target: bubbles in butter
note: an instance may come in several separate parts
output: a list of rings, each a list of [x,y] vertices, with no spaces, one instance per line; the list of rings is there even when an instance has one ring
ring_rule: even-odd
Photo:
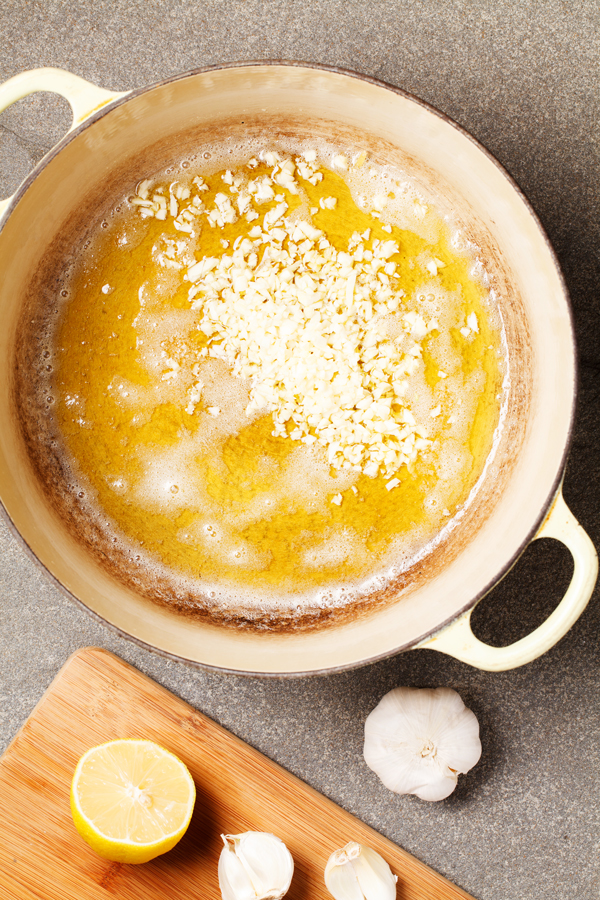
[[[253,612],[272,609],[300,615],[304,609],[344,606],[362,593],[377,590],[428,552],[469,497],[491,449],[502,400],[501,320],[481,279],[473,279],[474,257],[462,251],[431,196],[405,172],[366,160],[359,167],[360,149],[341,148],[349,168],[339,172],[349,192],[332,212],[316,212],[308,190],[287,198],[292,216],[312,220],[326,232],[334,212],[337,243],[347,242],[358,221],[374,235],[400,240],[407,289],[400,311],[385,320],[389,338],[402,340],[402,314],[409,310],[439,321],[439,329],[427,338],[423,362],[409,379],[408,396],[416,420],[425,423],[433,446],[411,471],[400,471],[399,486],[388,490],[384,478],[371,479],[352,470],[332,471],[323,447],[272,437],[268,414],[245,415],[252,384],[232,375],[224,361],[200,355],[204,344],[197,330],[197,313],[189,307],[183,272],[203,255],[228,253],[236,237],[256,225],[242,221],[221,230],[226,247],[217,245],[218,231],[202,220],[199,240],[174,231],[170,223],[142,222],[125,205],[108,230],[82,256],[79,267],[65,287],[49,342],[53,372],[41,378],[42,392],[56,391],[65,462],[73,491],[85,490],[86,513],[101,522],[106,544],[124,548],[144,566],[141,577],[170,584],[174,596],[198,596],[198,603]],[[154,174],[153,184],[190,183],[199,172],[210,186],[205,198],[228,188],[221,171],[242,167],[245,179],[264,172],[264,144],[216,146],[181,171]],[[281,141],[281,159],[316,150],[314,167],[326,173],[329,189],[340,147]],[[428,261],[445,252],[456,277],[428,272]],[[97,345],[87,353],[77,316],[87,315]],[[464,337],[459,334],[471,310],[476,310],[481,332]],[[473,433],[478,418],[482,449],[475,459]],[[492,409],[485,421],[480,410],[483,397]],[[262,216],[273,204],[254,205]],[[479,350],[471,357],[468,348],[476,340]],[[132,264],[120,264],[125,252]],[[199,398],[189,405],[192,389]]]

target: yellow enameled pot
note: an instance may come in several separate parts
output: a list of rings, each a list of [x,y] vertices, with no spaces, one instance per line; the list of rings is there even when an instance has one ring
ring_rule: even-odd
[[[532,208],[500,165],[471,137],[448,118],[404,92],[360,75],[316,66],[262,62],[197,70],[130,93],[110,93],[56,68],[22,73],[0,87],[0,111],[34,91],[55,91],[69,100],[75,117],[69,133],[37,166],[12,197],[0,203],[0,304],[4,322],[0,337],[0,499],[8,520],[31,554],[64,591],[119,633],[164,654],[218,670],[269,675],[305,674],[354,667],[409,648],[430,647],[483,669],[503,670],[529,662],[555,644],[570,628],[587,604],[598,572],[594,548],[565,505],[560,488],[572,426],[576,385],[576,357],[569,302],[556,259]],[[19,346],[20,324],[29,313],[35,279],[73,224],[103,196],[128,184],[138,171],[154,171],[174,153],[178,156],[210,134],[235,129],[242,122],[261,122],[268,135],[280,129],[357,141],[376,158],[403,157],[426,185],[453,206],[481,249],[501,300],[507,340],[511,390],[498,445],[476,500],[440,553],[434,553],[410,591],[347,622],[297,634],[242,632],[194,621],[150,602],[112,574],[54,506],[32,462],[20,418],[15,373],[23,348]],[[508,571],[532,539],[544,536],[564,541],[575,560],[572,582],[558,607],[537,630],[509,647],[493,648],[474,638],[468,621],[473,607]]]

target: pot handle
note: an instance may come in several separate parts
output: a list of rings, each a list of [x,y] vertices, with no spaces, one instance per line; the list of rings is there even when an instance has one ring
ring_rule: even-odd
[[[102,89],[67,71],[55,68],[42,68],[22,72],[0,85],[0,113],[17,101],[35,92],[44,91],[58,93],[68,101],[73,111],[73,121],[69,133],[90,115],[109,103],[125,95],[130,92],[112,92]],[[12,200],[12,197],[0,201],[0,219]]]
[[[590,539],[568,508],[559,489],[551,509],[534,538],[554,538],[565,544],[572,554],[574,562],[574,571],[571,582],[561,602],[544,623],[524,638],[508,646],[499,648],[490,646],[477,639],[471,630],[470,621],[472,609],[462,615],[439,632],[419,643],[415,649],[435,649],[479,669],[490,671],[502,671],[517,667],[536,659],[556,644],[570,629],[586,607],[594,588],[598,572],[598,557]]]

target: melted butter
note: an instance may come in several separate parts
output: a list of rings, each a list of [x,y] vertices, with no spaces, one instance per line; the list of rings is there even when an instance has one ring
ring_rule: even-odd
[[[444,526],[468,496],[488,456],[499,414],[500,367],[499,336],[491,321],[485,289],[468,273],[473,261],[453,251],[444,224],[437,222],[438,240],[431,242],[414,232],[394,226],[390,235],[378,220],[357,207],[345,180],[328,171],[317,188],[303,181],[305,199],[280,188],[291,211],[303,203],[317,208],[321,197],[336,196],[337,208],[317,211],[311,218],[338,250],[346,250],[352,233],[370,229],[370,239],[397,240],[401,251],[393,257],[405,295],[404,310],[441,312],[453,323],[423,340],[423,377],[415,389],[414,403],[429,408],[439,402],[446,412],[438,418],[424,420],[435,443],[409,470],[404,466],[393,476],[401,483],[391,491],[385,485],[391,479],[330,470],[323,452],[287,438],[273,437],[271,415],[248,421],[243,415],[250,387],[227,373],[224,365],[198,357],[207,340],[197,329],[181,272],[159,267],[155,249],[165,238],[187,241],[168,221],[140,220],[134,211],[97,238],[73,282],[57,335],[57,418],[68,450],[102,510],[128,538],[176,573],[239,588],[270,588],[299,593],[359,580],[385,566],[391,554],[405,563]],[[210,228],[204,219],[200,239],[189,248],[196,259],[227,253],[220,241],[233,242],[261,220],[275,202],[260,205],[260,219]],[[186,410],[193,365],[209,388],[191,415]],[[209,208],[216,193],[225,189],[219,174],[206,178],[209,188],[201,198]],[[459,331],[470,312],[477,316],[479,332],[466,341]],[[446,263],[434,277],[423,266],[425,256]],[[223,402],[223,415],[213,419],[206,408]],[[169,359],[181,366],[177,377],[169,377]],[[251,177],[268,173],[261,165]],[[461,424],[448,422],[448,410]],[[340,492],[341,505],[330,502]]]

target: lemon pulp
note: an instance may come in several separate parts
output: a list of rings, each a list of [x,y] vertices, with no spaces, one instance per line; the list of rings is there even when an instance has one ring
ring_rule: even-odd
[[[193,780],[184,763],[166,749],[149,740],[115,740],[88,750],[78,762],[71,785],[71,807],[74,823],[81,837],[103,858],[124,863],[144,863],[170,850],[181,839],[189,824],[195,803],[195,788]]]

